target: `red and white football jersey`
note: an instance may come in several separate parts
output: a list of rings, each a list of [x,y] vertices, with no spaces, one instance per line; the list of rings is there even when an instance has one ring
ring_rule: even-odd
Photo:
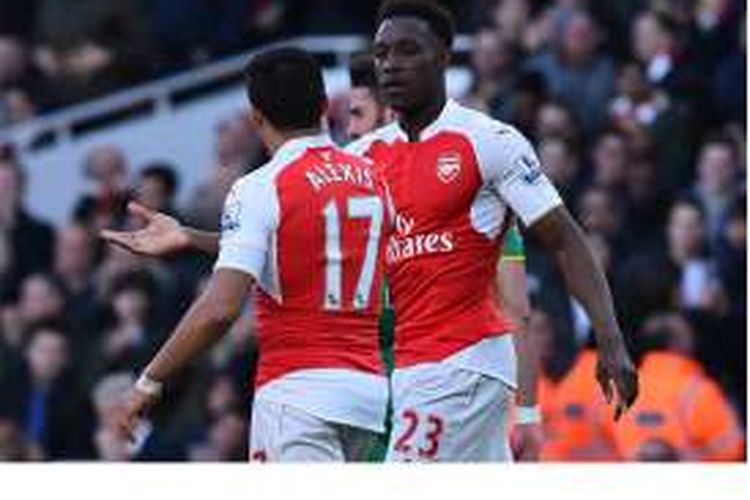
[[[515,378],[515,362],[510,341],[495,342],[499,335],[515,330],[512,321],[495,305],[493,285],[502,239],[511,221],[511,212],[517,214],[526,225],[530,225],[562,202],[557,192],[542,172],[537,157],[528,141],[514,128],[449,100],[437,119],[422,131],[418,142],[409,142],[406,133],[394,122],[351,144],[347,151],[372,158],[382,170],[395,215],[394,227],[387,249],[387,273],[396,318],[395,341],[395,360],[397,369],[461,356],[460,364],[510,380]],[[513,366],[498,368],[498,354]],[[473,352],[468,348],[482,345],[480,350]]]
[[[387,398],[387,384],[379,350],[378,329],[388,221],[382,183],[373,171],[370,161],[341,151],[325,136],[291,139],[279,149],[269,163],[237,181],[227,197],[222,218],[222,236],[216,268],[236,269],[251,274],[257,282],[256,307],[260,355],[256,383],[257,395],[300,408],[324,419],[378,430],[382,429]]]

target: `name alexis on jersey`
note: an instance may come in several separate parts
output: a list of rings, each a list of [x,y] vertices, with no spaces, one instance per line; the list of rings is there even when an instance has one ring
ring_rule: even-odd
[[[453,234],[449,231],[438,233],[422,233],[412,234],[414,227],[414,219],[398,213],[395,218],[395,232],[391,235],[386,252],[386,259],[389,264],[401,262],[418,256],[451,252],[455,247]]]
[[[345,182],[364,186],[374,190],[374,185],[371,173],[368,169],[359,167],[344,163],[325,163],[323,164],[314,166],[308,169],[305,173],[306,178],[313,188],[317,191],[330,184]]]

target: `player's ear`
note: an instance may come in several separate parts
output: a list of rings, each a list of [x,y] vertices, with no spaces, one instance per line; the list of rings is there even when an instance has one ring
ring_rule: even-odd
[[[253,107],[250,112],[250,116],[249,118],[254,127],[259,130],[266,124],[267,120],[259,109],[255,107]]]

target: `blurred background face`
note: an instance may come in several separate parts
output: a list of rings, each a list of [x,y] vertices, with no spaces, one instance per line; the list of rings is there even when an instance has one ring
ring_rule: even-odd
[[[733,153],[729,146],[721,144],[714,144],[704,147],[699,160],[698,168],[700,177],[699,181],[702,187],[713,193],[721,193],[733,189],[736,175],[737,168]]]
[[[632,48],[635,56],[642,62],[648,62],[662,50],[663,46],[663,35],[655,18],[652,14],[644,13],[638,17],[632,27]]]
[[[216,146],[217,156],[221,167],[229,167],[239,164],[243,164],[248,161],[261,150],[262,145],[248,115],[242,113],[222,121],[217,128]]]
[[[347,130],[347,135],[352,139],[356,139],[374,130],[380,126],[383,119],[383,113],[381,107],[373,95],[370,89],[366,87],[355,87],[350,90],[349,97],[349,120]]]
[[[597,184],[608,187],[616,186],[620,184],[624,181],[627,162],[626,143],[622,137],[615,135],[606,135],[599,140],[594,151],[594,164],[596,180]]]
[[[121,291],[114,296],[112,300],[112,306],[119,321],[126,323],[142,323],[146,318],[149,306],[149,297],[142,291],[135,288],[129,288]]]
[[[79,226],[69,226],[58,231],[55,248],[54,265],[55,272],[62,276],[79,276],[90,272],[93,265],[93,243],[87,231],[83,228]]]
[[[26,66],[26,56],[24,48],[17,40],[8,37],[0,36],[0,88],[6,85],[10,85],[20,79],[24,73]]]
[[[679,252],[683,255],[691,255],[695,256],[699,254],[703,246],[705,235],[704,221],[700,212],[696,207],[688,204],[677,204],[672,208],[669,219],[668,228],[668,237],[670,248]]]
[[[162,211],[168,208],[171,203],[171,194],[161,179],[157,176],[144,176],[139,179],[139,183],[136,190],[137,201],[141,204],[156,211]]]
[[[244,450],[246,441],[246,429],[245,422],[238,416],[230,413],[223,416],[212,426],[209,435],[209,441],[218,454],[219,458],[225,460],[233,458],[246,458],[241,456]]]
[[[563,50],[567,57],[577,61],[585,61],[595,54],[597,43],[597,32],[596,27],[593,21],[588,15],[581,13],[575,13],[568,21],[563,33],[562,46]]]
[[[568,147],[563,140],[545,140],[539,147],[539,154],[541,163],[546,173],[554,183],[560,186],[567,186],[575,176],[577,169],[577,164]]]
[[[580,203],[580,220],[582,225],[587,231],[594,232],[600,232],[606,234],[611,234],[617,229],[617,222],[613,203],[609,194],[604,189],[590,189],[583,194]]]
[[[19,302],[19,312],[24,321],[30,322],[57,317],[64,313],[64,298],[54,285],[45,277],[39,275],[32,275],[25,280],[21,287]]]
[[[571,113],[567,108],[553,103],[546,103],[539,108],[537,119],[537,134],[540,138],[555,136],[567,137],[569,138],[575,136],[575,127]]]
[[[32,378],[38,383],[49,383],[53,381],[62,373],[68,362],[68,357],[67,342],[64,336],[61,332],[50,330],[43,330],[36,333],[27,349],[27,360]]]
[[[496,30],[482,30],[475,38],[474,42],[475,44],[471,59],[472,66],[481,80],[490,80],[498,77],[508,70],[512,62],[511,55],[508,48],[504,43]]]
[[[99,189],[112,192],[118,192],[127,186],[128,169],[126,160],[121,150],[114,146],[107,145],[96,148],[89,155],[87,161],[87,175],[98,185]]]

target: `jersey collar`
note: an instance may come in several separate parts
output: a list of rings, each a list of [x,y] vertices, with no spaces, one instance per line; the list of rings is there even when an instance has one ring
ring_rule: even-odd
[[[459,104],[453,98],[448,98],[440,113],[437,118],[422,130],[419,135],[419,140],[424,141],[435,135],[444,129],[450,118],[454,113]],[[396,124],[400,137],[407,141],[408,141],[408,135],[396,120]]]
[[[289,160],[302,154],[308,149],[313,148],[329,147],[334,145],[333,141],[326,132],[321,134],[297,137],[286,141],[280,146],[274,155],[274,160],[282,160],[286,163]]]

